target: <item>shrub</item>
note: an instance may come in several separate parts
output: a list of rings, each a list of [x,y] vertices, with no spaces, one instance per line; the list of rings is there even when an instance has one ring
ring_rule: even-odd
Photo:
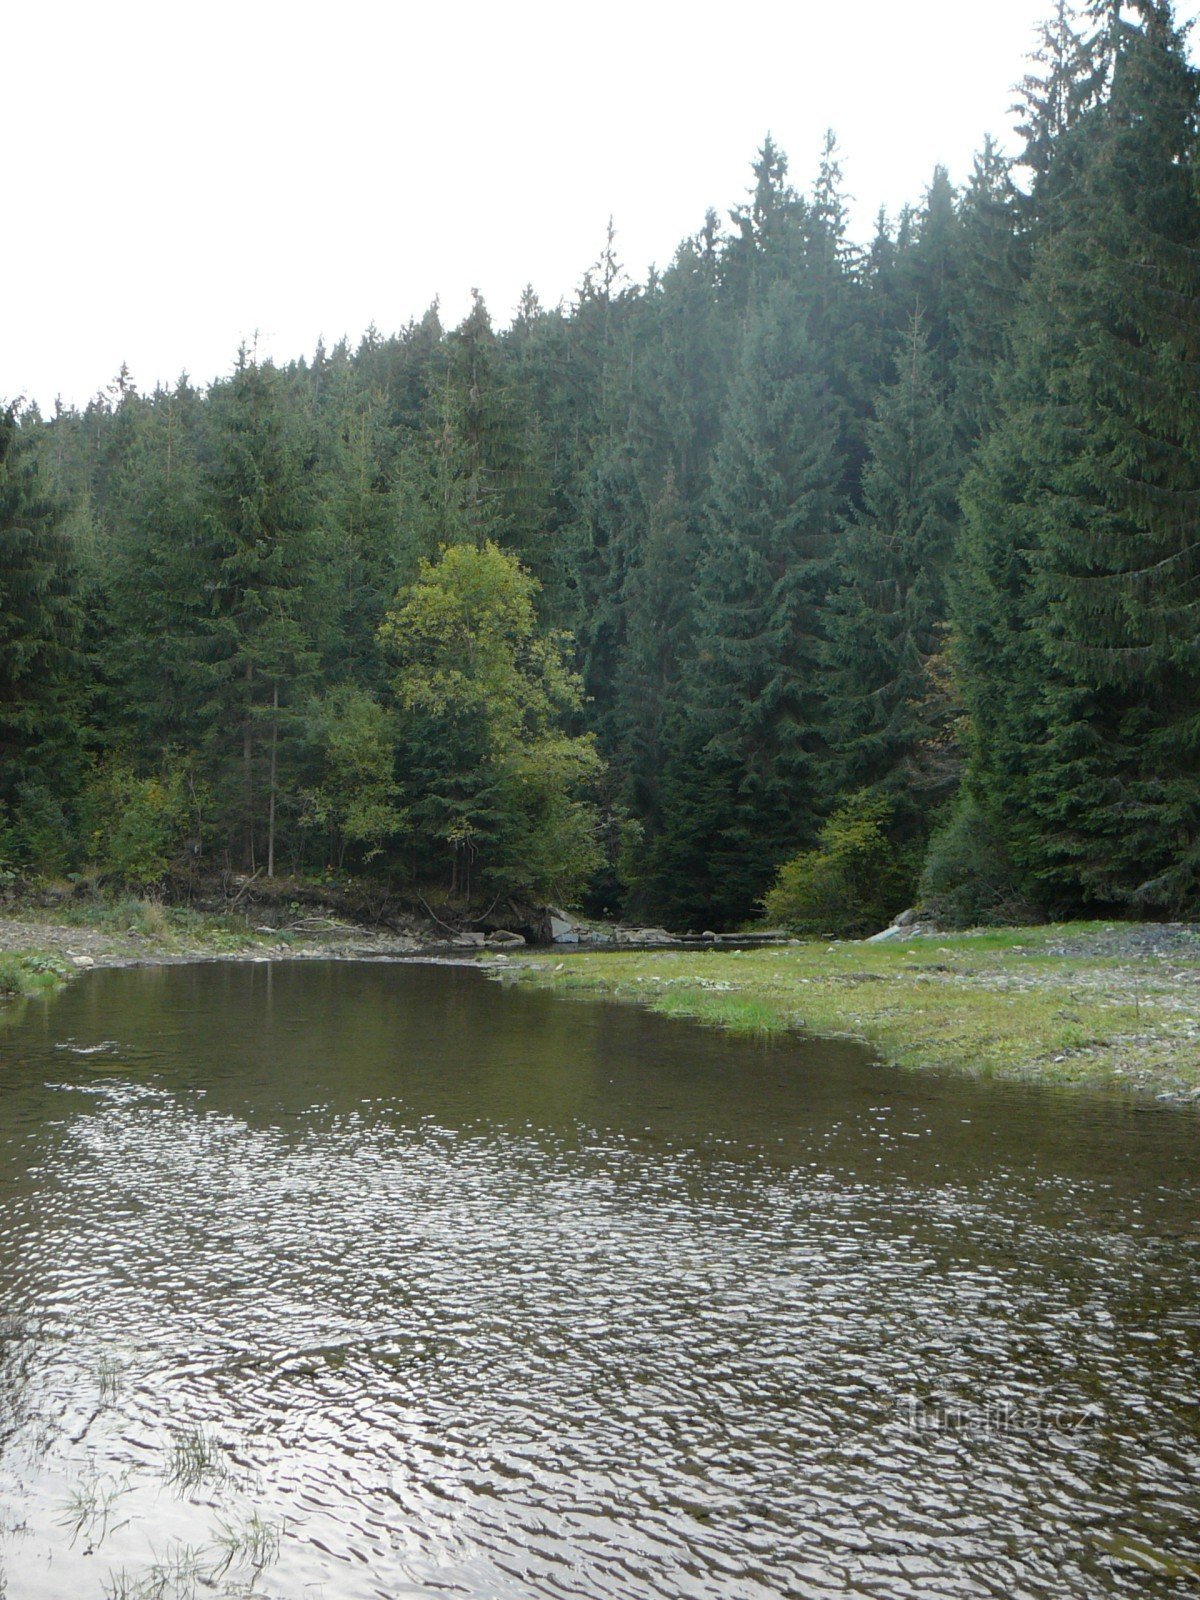
[[[72,829],[61,801],[35,783],[20,786],[12,812],[6,815],[0,807],[0,870],[9,881],[26,873],[46,878],[60,878],[69,866],[72,849]]]
[[[827,936],[860,936],[884,926],[904,907],[911,888],[911,872],[887,834],[893,811],[885,797],[864,790],[850,799],[822,826],[818,848],[793,858],[779,869],[776,881],[762,903],[767,920],[795,932]]]
[[[99,770],[85,792],[81,808],[86,843],[92,861],[105,877],[144,893],[159,884],[182,849],[191,819],[191,800],[187,790],[186,775],[182,767],[173,767],[160,776],[140,777],[126,764],[116,760]]]
[[[1023,895],[1018,875],[991,820],[975,798],[964,792],[959,798],[947,822],[935,832],[929,844],[919,889],[922,906],[942,925],[952,928],[1039,920],[1038,908]]]

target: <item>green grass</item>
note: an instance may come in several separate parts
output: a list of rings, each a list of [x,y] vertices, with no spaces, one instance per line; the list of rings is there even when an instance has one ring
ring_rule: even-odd
[[[32,951],[16,954],[0,953],[0,1000],[31,996],[52,991],[65,981],[69,971],[69,964],[60,957],[46,952]]]
[[[172,954],[194,949],[231,953],[264,942],[288,942],[287,934],[258,935],[243,916],[196,911],[183,907],[168,906],[154,899],[129,897],[118,899],[95,898],[45,907],[20,907],[21,920],[52,926],[77,928],[134,940]]]
[[[1106,957],[1096,925],[1081,924],[929,937],[882,945],[812,943],[749,951],[580,952],[505,966],[522,981],[570,993],[639,1001],[658,1012],[763,1035],[799,1029],[819,1035],[850,1035],[864,1040],[889,1062],[911,1069],[948,1070],[1009,1079],[1127,1084],[1185,1094],[1200,1086],[1200,959],[1189,953],[1161,957]]]

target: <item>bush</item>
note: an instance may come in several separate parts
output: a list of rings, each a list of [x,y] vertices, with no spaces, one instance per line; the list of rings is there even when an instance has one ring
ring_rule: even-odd
[[[67,871],[72,853],[72,829],[61,801],[36,784],[25,784],[20,787],[11,813],[6,814],[0,806],[0,873],[11,882],[18,876],[29,874],[44,878],[59,878]]]
[[[776,881],[762,903],[766,918],[795,932],[814,935],[857,937],[884,927],[905,905],[911,891],[912,873],[887,834],[893,811],[885,797],[863,790],[841,807],[821,829],[819,847],[794,858],[780,868]]]
[[[1039,921],[1039,910],[1023,895],[1018,875],[991,820],[971,794],[961,794],[948,820],[931,838],[920,882],[921,904],[938,923],[948,928]]]
[[[183,767],[173,767],[161,776],[139,777],[126,765],[116,760],[100,770],[86,790],[81,806],[85,838],[91,860],[105,877],[144,893],[162,882],[175,858],[182,852],[191,820],[191,803]]]

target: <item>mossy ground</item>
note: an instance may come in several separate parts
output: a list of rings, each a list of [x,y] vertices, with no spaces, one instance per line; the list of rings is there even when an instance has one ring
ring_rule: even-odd
[[[996,1078],[1120,1084],[1188,1097],[1200,1089],[1200,941],[1192,930],[1176,930],[1178,937],[1130,939],[1126,929],[1098,923],[921,937],[887,944],[812,943],[748,951],[578,952],[505,965],[522,981],[560,991],[639,1001],[661,1012],[761,1034],[794,1030],[862,1038],[886,1060],[905,1068],[948,1070]]]

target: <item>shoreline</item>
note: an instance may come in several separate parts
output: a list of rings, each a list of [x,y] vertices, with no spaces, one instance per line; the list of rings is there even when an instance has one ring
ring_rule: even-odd
[[[0,916],[0,1018],[10,1002],[53,991],[88,971],[226,961],[405,960],[477,965],[480,951],[469,951],[453,940],[426,940],[349,925],[334,927],[320,932],[296,934],[260,930],[230,931],[219,918],[201,919],[185,930],[168,928],[157,932],[40,920],[22,916]]]
[[[926,933],[884,944],[814,942],[760,950],[537,953],[483,964],[490,975],[560,993],[644,1005],[657,1012],[744,1032],[857,1038],[887,1063],[905,1070],[959,1073],[982,1079],[1088,1087],[1200,1108],[1200,928],[1191,925],[1087,923],[948,934]]]
[[[888,944],[808,942],[754,949],[604,949],[531,948],[505,952],[345,925],[302,934],[230,929],[217,918],[155,932],[0,916],[0,1019],[11,1009],[4,1002],[52,992],[84,971],[221,961],[387,960],[473,966],[490,980],[529,984],[558,994],[644,1005],[660,1013],[743,1032],[856,1038],[885,1063],[906,1070],[962,1073],[978,1078],[1093,1087],[1200,1108],[1200,926],[1160,924],[1071,924],[950,934],[924,933]]]

